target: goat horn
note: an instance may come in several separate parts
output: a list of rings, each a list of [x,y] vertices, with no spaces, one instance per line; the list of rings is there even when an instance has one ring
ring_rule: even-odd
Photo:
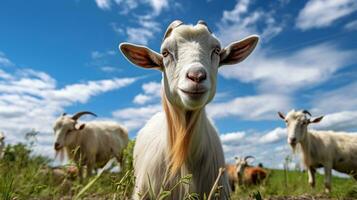
[[[183,22],[179,20],[176,20],[172,22],[168,27],[164,35],[163,41],[164,40],[171,34],[171,33],[173,29],[183,24]]]
[[[246,156],[244,159],[245,161],[250,158],[254,158],[254,156]]]
[[[87,114],[92,115],[96,117],[97,117],[97,115],[91,112],[87,111],[81,111],[83,112],[79,112],[73,115],[72,118],[72,119],[76,121],[77,120],[83,115]]]
[[[199,24],[206,26],[206,27],[210,33],[212,33],[210,29],[208,27],[207,23],[205,21],[201,20],[200,20],[196,23]]]
[[[302,113],[307,114],[311,117],[312,116],[310,112],[306,110],[303,110]]]

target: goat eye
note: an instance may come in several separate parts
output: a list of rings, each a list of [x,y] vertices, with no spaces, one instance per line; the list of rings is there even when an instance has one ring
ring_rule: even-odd
[[[170,53],[166,50],[165,49],[162,53],[163,57],[167,57],[169,54]]]

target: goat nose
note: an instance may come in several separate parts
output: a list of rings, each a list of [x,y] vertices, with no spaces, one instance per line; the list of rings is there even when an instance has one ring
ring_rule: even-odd
[[[292,138],[290,138],[290,142],[292,143],[296,143],[297,139],[294,137]]]
[[[203,70],[191,70],[193,71],[189,71],[187,74],[187,78],[193,81],[194,82],[199,83],[203,81],[207,78],[206,72]]]

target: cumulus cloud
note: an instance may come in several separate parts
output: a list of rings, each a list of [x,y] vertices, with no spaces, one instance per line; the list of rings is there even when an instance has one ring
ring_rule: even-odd
[[[320,44],[306,47],[289,53],[270,55],[268,50],[263,51],[259,49],[245,61],[237,66],[223,67],[220,72],[223,77],[231,79],[237,79],[243,82],[250,83],[256,83],[258,88],[261,91],[267,91],[275,93],[291,93],[302,88],[310,88],[327,80],[338,70],[349,65],[353,62],[356,51],[342,49],[331,43],[322,43]]]
[[[0,124],[0,129],[6,133],[7,137],[7,142],[13,143],[21,141],[25,133],[34,129],[43,134],[50,134],[52,128],[52,124],[56,117],[60,115],[66,108],[77,103],[83,104],[88,102],[91,97],[99,95],[103,93],[125,87],[135,82],[136,78],[116,78],[104,80],[88,81],[80,83],[69,84],[61,88],[57,87],[56,80],[49,75],[43,72],[30,69],[18,69],[11,73],[7,73],[7,76],[0,76],[0,119],[3,123]],[[40,136],[39,140],[43,141],[44,137]],[[46,154],[47,152],[42,152]]]
[[[269,131],[251,132],[241,131],[223,134],[220,135],[221,140],[223,148],[225,154],[226,162],[233,163],[236,156],[241,157],[251,155],[255,157],[255,164],[259,163],[263,163],[266,167],[281,168],[281,163],[285,162],[284,161],[285,157],[292,154],[292,152],[286,142],[285,143],[286,132],[285,128],[279,127]]]
[[[96,3],[99,8],[105,10],[109,10],[111,7],[111,0],[95,0]]]
[[[222,144],[223,143],[227,145],[227,144],[231,145],[235,144],[239,144],[239,141],[244,138],[246,134],[244,133],[246,132],[232,132],[230,133],[221,134],[220,136]]]
[[[224,45],[226,45],[233,41],[246,37],[252,34],[258,34],[263,38],[262,42],[268,42],[272,38],[279,34],[282,31],[283,25],[282,21],[278,23],[274,15],[275,10],[268,11],[263,9],[259,7],[254,10],[248,10],[254,1],[242,0],[236,3],[235,7],[231,10],[227,10],[223,12],[223,15],[218,26],[218,33],[217,35],[221,40]]]
[[[162,110],[161,105],[162,104],[155,104],[153,105],[149,105],[141,107],[131,107],[117,110],[113,112],[113,118],[125,125],[130,131],[136,130],[144,126],[144,125],[153,115]]]
[[[323,114],[337,112],[353,110],[357,110],[357,81],[353,81],[352,83],[342,86],[333,90],[322,92],[318,92],[320,93],[313,96],[315,97],[311,100],[312,102],[313,112],[319,114]]]
[[[325,115],[322,121],[314,126],[318,129],[325,130],[344,131],[349,131],[349,130],[353,131],[357,131],[357,110],[353,110],[355,111],[345,111],[333,113]]]
[[[287,129],[278,127],[278,128],[275,129],[262,136],[259,140],[259,142],[264,144],[269,143],[273,143],[278,142],[282,140],[282,138],[286,137],[286,130]]]
[[[150,40],[154,38],[157,34],[155,34],[161,31],[160,24],[156,22],[153,15],[146,15],[144,16],[139,16],[137,26],[129,27],[128,26],[125,30],[129,42],[145,45],[147,45]]]
[[[354,0],[309,0],[299,14],[296,21],[296,26],[302,30],[306,30],[314,28],[318,28],[330,26],[333,22],[354,12],[357,11],[357,2]]]
[[[161,93],[161,83],[159,82],[147,82],[149,83],[144,83],[142,86],[143,93],[139,93],[139,94],[135,96],[133,102],[137,104],[145,104],[154,100],[159,100]]]
[[[135,9],[140,5],[149,5],[152,9],[155,15],[159,15],[162,11],[164,9],[169,7],[169,1],[167,0],[95,0],[96,3],[99,8],[103,10],[108,10],[115,5],[119,7],[120,13],[125,14]]]
[[[314,116],[323,115],[325,116],[323,120],[319,123],[315,125],[316,128],[321,129],[327,129],[339,131],[349,131],[347,130],[357,131],[357,82],[354,81],[348,84],[332,90],[323,92],[319,92],[319,94],[313,95],[313,98],[311,100],[312,113]]]
[[[213,118],[216,119],[230,117],[239,117],[242,119],[254,120],[258,120],[275,119],[275,115],[277,110],[282,110],[287,109],[291,105],[290,100],[287,96],[282,95],[278,95],[262,94],[262,95],[238,97],[228,101],[224,102],[217,103],[213,103],[208,105],[208,115]]]

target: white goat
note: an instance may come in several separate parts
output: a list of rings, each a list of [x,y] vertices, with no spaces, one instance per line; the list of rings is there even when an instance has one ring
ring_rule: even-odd
[[[4,155],[5,143],[5,142],[4,139],[5,141],[5,137],[3,133],[3,132],[0,132],[0,159],[2,159]]]
[[[146,47],[125,43],[120,44],[120,49],[129,61],[141,67],[148,69],[159,69],[163,75],[162,101],[164,112],[158,113],[151,118],[143,128],[139,131],[134,149],[134,167],[136,179],[134,194],[134,199],[139,199],[139,192],[144,198],[148,198],[149,184],[156,196],[159,192],[162,185],[167,189],[172,187],[178,180],[188,174],[192,174],[192,181],[189,187],[181,186],[171,193],[171,199],[183,199],[186,194],[190,192],[198,193],[202,199],[204,194],[208,195],[218,174],[220,167],[224,167],[224,156],[221,143],[215,128],[206,115],[205,105],[213,99],[216,89],[216,80],[218,69],[222,65],[238,63],[245,59],[254,49],[258,41],[258,36],[252,36],[240,41],[231,44],[225,48],[221,48],[220,42],[209,30],[207,26],[203,21],[199,21],[197,25],[185,25],[177,19],[168,26],[161,47],[161,55]],[[224,190],[221,194],[221,198],[226,200],[230,190],[226,174],[219,180]]]
[[[110,159],[114,157],[121,163],[122,159],[121,151],[128,145],[128,134],[126,129],[114,122],[106,122],[94,121],[79,125],[77,125],[77,121],[83,114],[88,114],[96,116],[94,113],[85,111],[83,112],[79,112],[71,117],[64,114],[57,119],[54,125],[54,130],[56,137],[54,147],[57,152],[63,153],[62,150],[65,149],[70,159],[74,160],[78,164],[82,166],[87,165],[87,175],[90,176],[93,169],[100,168],[104,166]],[[83,178],[82,167],[79,167],[79,175],[81,179]]]
[[[308,173],[309,184],[313,187],[315,187],[315,176],[316,168],[324,167],[325,179],[325,192],[331,192],[331,174],[332,168],[340,172],[349,174],[353,176],[353,178],[357,180],[357,135],[347,134],[343,132],[323,131],[308,130],[308,125],[312,123],[317,123],[322,120],[323,116],[311,119],[307,115],[311,116],[310,112],[306,110],[299,111],[291,110],[286,117],[280,112],[278,112],[279,116],[286,122],[288,137],[287,141],[295,151],[296,144],[300,144],[302,153],[302,160],[307,169]]]

